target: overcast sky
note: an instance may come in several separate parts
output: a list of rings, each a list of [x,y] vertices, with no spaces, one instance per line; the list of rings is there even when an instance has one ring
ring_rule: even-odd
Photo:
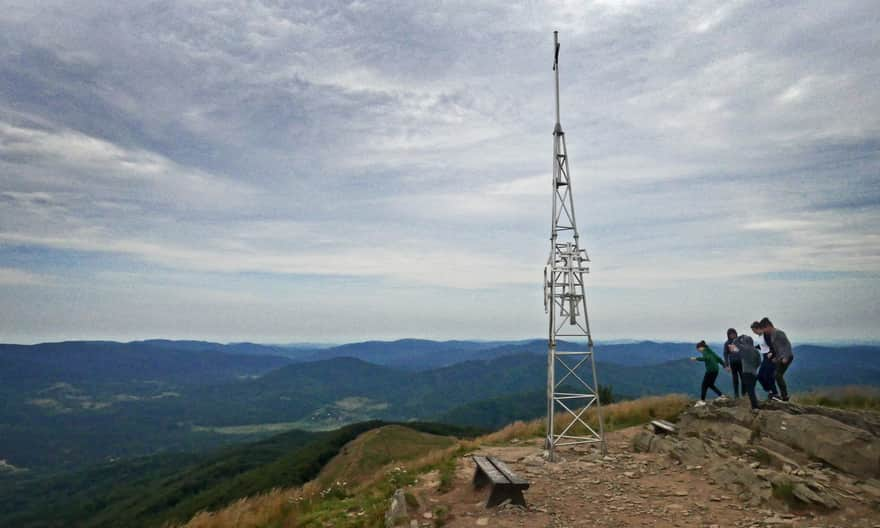
[[[423,338],[525,338],[547,333],[540,280],[549,249],[553,112],[552,30],[560,30],[562,105],[581,240],[593,259],[589,303],[595,338],[722,339],[725,330],[767,315],[795,341],[877,339],[880,334],[880,7],[876,0],[796,2],[597,1],[593,2],[392,2],[3,0],[0,12],[0,342],[24,342],[80,338],[124,340],[153,337],[272,342]]]

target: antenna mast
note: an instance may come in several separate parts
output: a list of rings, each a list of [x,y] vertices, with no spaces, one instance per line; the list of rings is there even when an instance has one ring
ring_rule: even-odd
[[[554,131],[552,228],[550,254],[544,270],[544,298],[545,310],[549,315],[548,363],[547,382],[547,434],[545,445],[550,459],[554,460],[556,447],[598,442],[605,453],[604,428],[598,394],[598,383],[586,302],[584,275],[589,272],[589,259],[585,249],[579,248],[579,235],[576,224],[565,136],[560,122],[559,73],[558,61],[560,46],[558,39],[558,32],[554,30],[554,57],[556,121]],[[586,422],[585,414],[589,408],[594,408],[598,423],[598,432]],[[557,337],[570,337],[574,342],[561,345],[567,350],[557,350]]]

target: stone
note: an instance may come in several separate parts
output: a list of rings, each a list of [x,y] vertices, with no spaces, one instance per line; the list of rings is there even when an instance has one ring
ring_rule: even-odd
[[[644,430],[634,436],[632,440],[632,447],[635,452],[647,453],[652,452],[652,444],[654,443],[656,436],[652,431]]]
[[[476,520],[476,526],[488,526],[489,524],[489,518],[487,517],[481,517]]]
[[[385,515],[385,526],[388,528],[395,526],[399,520],[407,518],[408,516],[407,508],[404,491],[401,489],[397,489],[392,496],[389,507]]]
[[[838,509],[840,505],[836,498],[832,495],[823,487],[815,483],[805,482],[798,482],[793,484],[792,489],[792,495],[803,503],[822,506],[828,509]]]
[[[880,438],[864,430],[823,415],[815,414],[789,414],[785,412],[771,412],[762,414],[762,429],[772,438],[802,452],[810,459],[822,461],[836,468],[860,477],[875,477],[880,475]],[[784,421],[786,428],[780,427]]]

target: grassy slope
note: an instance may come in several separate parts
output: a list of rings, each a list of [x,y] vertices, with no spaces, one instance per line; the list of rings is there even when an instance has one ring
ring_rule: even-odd
[[[322,485],[326,487],[338,481],[350,484],[361,483],[370,478],[380,469],[394,462],[400,462],[413,459],[430,451],[449,447],[455,443],[454,439],[448,436],[441,436],[417,431],[405,426],[397,425],[390,425],[366,432],[345,446],[335,458],[325,466],[317,480]]]
[[[186,528],[252,528],[273,526],[296,527],[312,527],[333,526],[339,528],[363,526],[381,526],[388,501],[394,490],[413,482],[420,473],[439,468],[441,475],[440,486],[444,467],[455,467],[451,462],[481,445],[544,435],[543,420],[539,419],[529,422],[516,422],[494,433],[472,440],[463,440],[450,445],[398,428],[370,432],[348,445],[338,457],[329,463],[317,479],[302,487],[275,490],[236,502],[214,512],[200,514],[186,523]],[[610,405],[604,409],[608,430],[644,423],[654,418],[675,419],[689,401],[679,394],[644,398]],[[389,455],[387,443],[392,442],[399,451],[394,457]],[[421,444],[422,448],[404,447],[401,443]]]
[[[315,433],[292,431],[259,442],[224,449],[210,456],[170,455],[151,457],[105,465],[82,472],[24,481],[0,480],[0,503],[15,506],[0,513],[0,526],[32,526],[135,527],[158,526],[166,522],[183,522],[202,510],[217,509],[240,498],[267,492],[273,488],[300,485],[314,478],[329,461],[351,440],[386,423],[374,421],[348,426],[334,431]],[[415,423],[407,426],[423,431],[414,446],[429,450],[453,441],[440,435],[473,435],[478,431],[435,424]],[[381,448],[412,440],[395,439],[394,432],[401,428],[391,428],[387,435],[379,435],[369,448],[373,461],[363,460],[363,471],[369,472],[373,463],[380,463],[394,453],[381,454]]]

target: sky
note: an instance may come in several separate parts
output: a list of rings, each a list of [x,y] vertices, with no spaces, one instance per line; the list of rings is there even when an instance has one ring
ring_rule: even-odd
[[[0,15],[0,341],[25,343],[69,339],[138,339],[156,337],[268,342],[425,338],[514,339],[546,335],[541,276],[549,251],[553,114],[553,30],[560,31],[561,104],[581,243],[592,259],[587,296],[595,339],[722,340],[725,330],[768,315],[794,342],[880,339],[880,2],[866,1],[693,2],[689,1],[498,2],[236,1],[4,0]]]

